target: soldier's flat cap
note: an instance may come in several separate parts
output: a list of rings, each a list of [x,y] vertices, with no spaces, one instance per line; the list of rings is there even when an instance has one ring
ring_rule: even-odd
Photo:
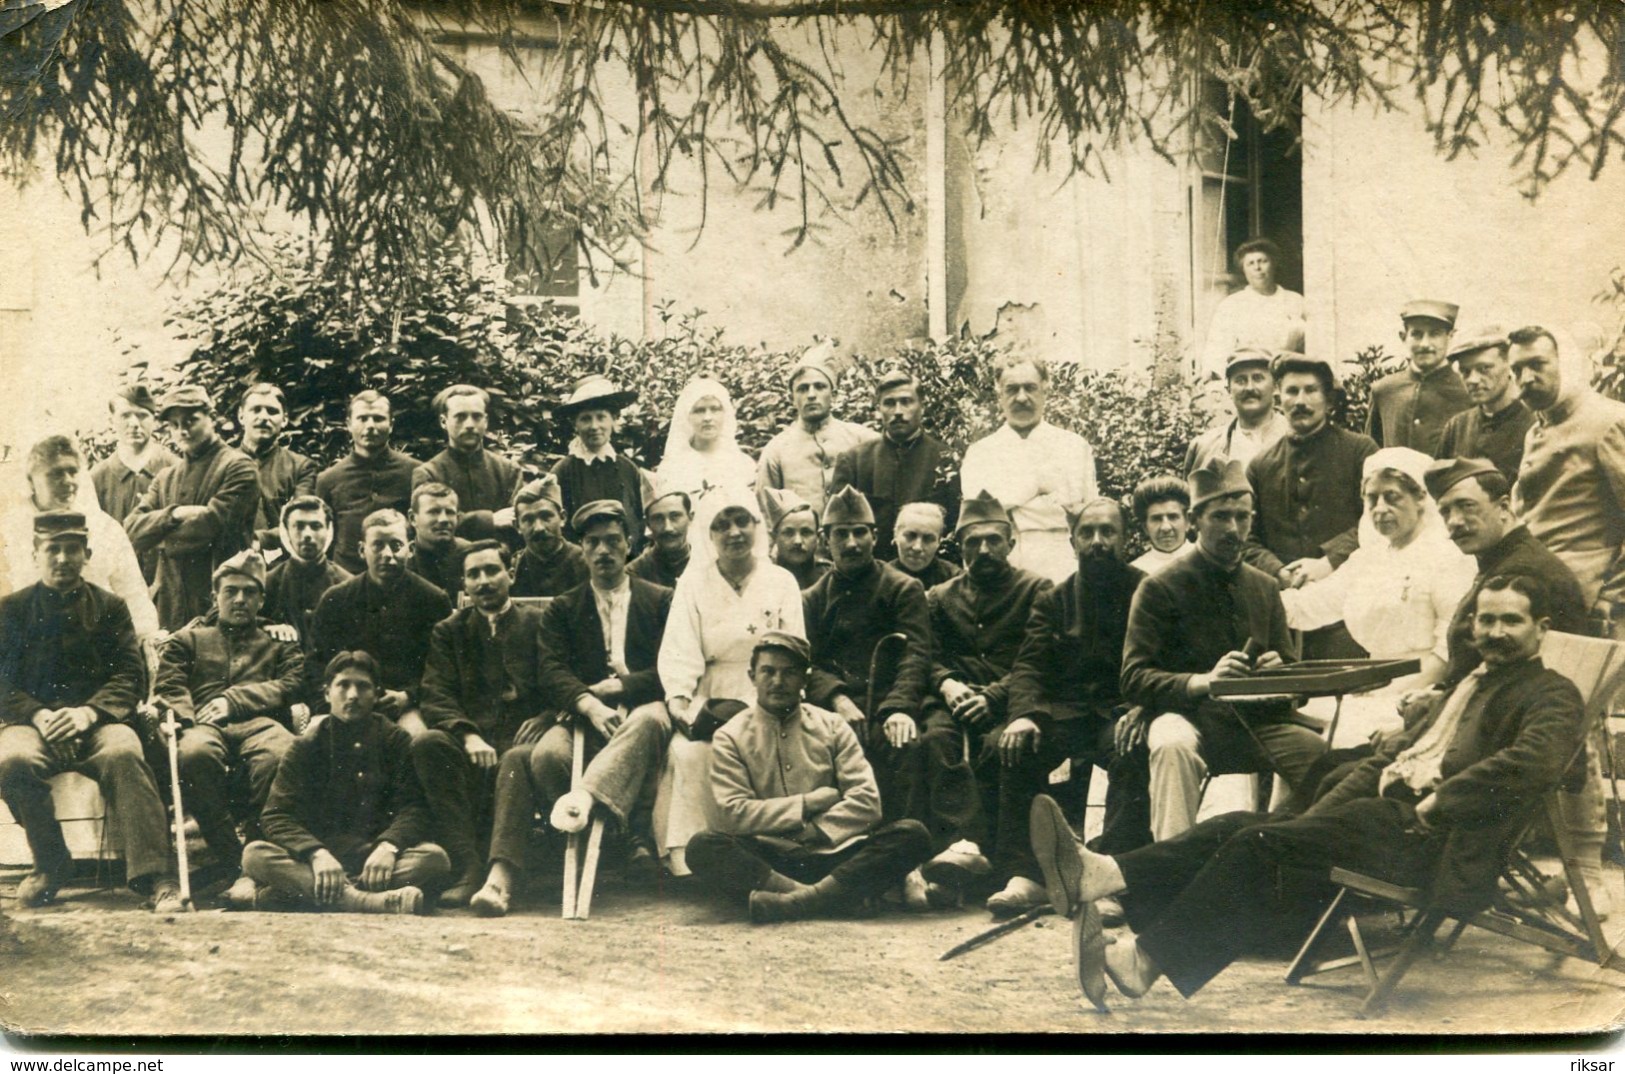
[[[40,540],[47,540],[63,537],[75,537],[88,541],[89,536],[86,517],[84,513],[72,510],[51,510],[35,514],[33,522],[33,535]]]
[[[1225,371],[1226,379],[1239,368],[1257,365],[1267,370],[1271,370],[1276,353],[1260,347],[1241,347],[1232,352],[1226,360]]]
[[[1509,344],[1506,329],[1497,325],[1477,327],[1454,341],[1448,353],[1448,361],[1457,362],[1486,349],[1497,348],[1505,349]]]
[[[822,519],[823,526],[828,527],[863,524],[873,526],[875,522],[875,516],[867,498],[854,487],[849,485],[843,488],[826,502]]]
[[[1459,305],[1437,300],[1414,300],[1403,304],[1400,315],[1403,322],[1416,318],[1425,318],[1440,322],[1453,329],[1459,312]]]
[[[803,638],[797,635],[780,631],[768,631],[757,640],[752,649],[752,662],[758,653],[769,650],[787,653],[795,658],[805,667],[811,665],[811,651],[809,643]]]
[[[806,498],[789,489],[764,488],[760,497],[765,514],[769,532],[775,533],[785,518],[798,512],[805,511],[813,514],[815,526],[817,522],[817,513]]]
[[[1013,524],[1009,513],[999,500],[983,489],[975,496],[963,500],[958,520],[955,529],[956,534],[970,526],[985,523],[1001,523],[1013,529]]]
[[[913,374],[904,369],[894,367],[881,373],[875,382],[874,395],[876,401],[892,390],[906,387],[912,389],[917,395],[919,391],[919,380]]]
[[[235,576],[246,578],[254,582],[263,590],[265,584],[267,571],[264,559],[253,549],[245,549],[220,564],[213,572],[212,583],[217,586],[224,577]]]
[[[562,514],[563,506],[562,490],[558,478],[550,473],[521,485],[515,492],[513,500],[514,507],[523,502],[527,503],[545,499],[555,504]]]
[[[1245,464],[1237,460],[1220,460],[1216,458],[1209,461],[1206,466],[1193,472],[1188,480],[1191,497],[1191,509],[1193,510],[1214,499],[1244,493],[1252,493],[1253,489],[1247,479]]]
[[[1430,496],[1437,502],[1448,490],[1466,479],[1482,474],[1500,474],[1499,470],[1491,461],[1481,458],[1455,458],[1437,460],[1424,471],[1424,482]]]
[[[571,519],[571,525],[576,534],[582,534],[591,523],[605,519],[611,519],[619,522],[623,528],[630,526],[624,505],[619,500],[601,499],[586,503],[576,510]]]
[[[177,410],[213,410],[212,400],[209,394],[201,385],[180,385],[167,390],[159,400],[158,415],[162,420],[172,411]]]

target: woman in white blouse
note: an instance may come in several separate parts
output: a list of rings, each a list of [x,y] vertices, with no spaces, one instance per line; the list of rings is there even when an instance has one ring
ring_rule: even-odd
[[[667,492],[682,491],[689,495],[693,508],[692,532],[705,535],[721,495],[754,490],[757,465],[737,444],[737,416],[728,390],[719,382],[706,376],[688,382],[675,403],[664,452],[654,484]],[[709,542],[697,541],[689,566],[707,565],[712,558]]]
[[[1323,580],[1281,593],[1291,628],[1308,631],[1342,621],[1354,639],[1374,658],[1417,658],[1422,671],[1369,694],[1346,699],[1335,745],[1362,742],[1373,732],[1402,726],[1395,702],[1403,692],[1435,683],[1445,670],[1449,621],[1476,576],[1476,563],[1451,542],[1433,501],[1424,490],[1423,473],[1433,459],[1409,448],[1386,448],[1373,454],[1364,461],[1362,487],[1366,508],[1360,529],[1360,546],[1339,568]]]
[[[678,582],[657,662],[676,734],[672,739],[655,804],[654,817],[656,840],[673,876],[688,875],[684,851],[691,836],[715,827],[717,810],[710,786],[710,744],[689,738],[702,706],[710,699],[731,699],[752,704],[755,695],[748,673],[752,647],[764,631],[782,631],[805,637],[802,596],[792,574],[768,561],[762,550],[762,523],[755,497],[747,491],[718,492],[707,534],[713,553],[711,561],[698,567],[691,563]]]
[[[1268,239],[1256,238],[1238,245],[1233,261],[1248,285],[1220,301],[1211,317],[1198,371],[1199,379],[1215,377],[1223,381],[1226,361],[1231,353],[1241,347],[1254,346],[1273,351],[1302,352],[1306,327],[1304,296],[1278,284],[1277,274],[1281,261],[1280,249]]]

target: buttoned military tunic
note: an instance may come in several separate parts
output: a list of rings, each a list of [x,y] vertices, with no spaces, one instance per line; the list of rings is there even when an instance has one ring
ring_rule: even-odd
[[[260,496],[255,523],[256,536],[262,548],[280,547],[280,513],[285,504],[296,496],[314,494],[318,475],[315,464],[309,457],[268,441],[257,454],[249,455],[257,469]]]
[[[1458,458],[1488,458],[1510,481],[1516,481],[1521,464],[1527,431],[1535,424],[1535,413],[1519,398],[1494,415],[1485,415],[1479,407],[1474,406],[1451,418],[1442,432],[1437,457],[1441,459]]]
[[[495,512],[511,505],[512,499],[524,476],[517,465],[502,456],[483,448],[472,453],[465,453],[449,447],[427,462],[415,467],[410,485],[414,488],[433,481],[444,484],[456,491],[460,515],[457,534],[470,539],[492,538],[497,533],[492,517]]]
[[[1372,388],[1366,433],[1382,447],[1409,447],[1429,455],[1436,455],[1444,426],[1453,417],[1472,405],[1461,377],[1451,363],[1444,362],[1424,374],[1411,365],[1381,378]]]
[[[1301,558],[1326,557],[1335,569],[1358,547],[1358,526],[1363,510],[1361,487],[1364,459],[1378,450],[1371,438],[1327,424],[1305,437],[1287,436],[1260,454],[1248,465],[1248,479],[1254,491],[1256,519],[1248,544],[1245,560],[1274,578],[1283,566]]]
[[[315,493],[326,502],[334,514],[336,535],[329,555],[353,575],[366,570],[360,550],[363,521],[372,511],[390,507],[405,514],[409,511],[413,472],[417,465],[416,460],[393,448],[367,459],[353,452],[318,475]]]

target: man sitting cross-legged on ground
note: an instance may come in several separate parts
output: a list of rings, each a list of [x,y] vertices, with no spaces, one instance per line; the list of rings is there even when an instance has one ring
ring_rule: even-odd
[[[430,818],[411,759],[411,736],[376,711],[381,676],[377,661],[363,651],[336,654],[325,670],[328,715],[317,718],[289,747],[278,768],[262,818],[264,838],[248,845],[243,856],[243,872],[259,885],[252,899],[237,908],[308,908],[345,912],[410,914],[425,912],[424,892],[451,871],[445,852],[427,840]]]
[[[1467,914],[1489,903],[1508,846],[1542,796],[1560,782],[1582,734],[1584,706],[1573,683],[1542,665],[1538,653],[1549,625],[1547,596],[1541,583],[1524,576],[1499,576],[1486,582],[1476,599],[1475,640],[1485,663],[1442,698],[1428,718],[1395,738],[1326,793],[1305,815],[1283,819],[1255,813],[1232,813],[1206,821],[1174,839],[1113,857],[1094,853],[1079,845],[1051,799],[1039,798],[1033,810],[1032,839],[1058,912],[1081,914],[1076,932],[1079,982],[1098,1005],[1103,1001],[1105,976],[1126,996],[1137,997],[1163,975],[1188,998],[1237,958],[1273,938],[1302,938],[1335,894],[1330,868],[1342,867],[1429,892],[1430,906]],[[1119,894],[1132,930],[1104,946],[1092,900]]]
[[[26,907],[50,902],[70,871],[71,858],[53,808],[49,779],[62,772],[77,771],[94,778],[117,820],[130,888],[153,897],[155,911],[172,914],[182,907],[169,860],[165,811],[135,731],[127,724],[139,696],[144,668],[130,613],[123,599],[82,579],[90,535],[82,512],[51,510],[33,517],[34,558],[41,581],[0,599],[0,796],[25,832],[34,869],[18,886],[17,900]]]
[[[624,507],[618,500],[601,500],[583,505],[571,519],[592,572],[590,580],[555,599],[543,615],[540,630],[541,686],[548,710],[561,712],[569,722],[557,722],[538,740],[519,741],[503,755],[498,775],[488,878],[470,905],[484,916],[503,916],[524,874],[533,814],[550,804],[553,827],[578,832],[597,808],[633,840],[629,869],[653,874],[660,867],[647,821],[672,729],[656,664],[672,600],[672,590],[629,576],[630,524]],[[586,735],[586,766],[578,789],[571,788],[572,728]]]
[[[1235,771],[1269,770],[1280,774],[1295,791],[1293,806],[1308,792],[1304,776],[1326,747],[1318,735],[1290,722],[1294,713],[1288,700],[1227,703],[1209,697],[1211,681],[1281,664],[1295,654],[1276,580],[1243,563],[1241,556],[1252,522],[1253,494],[1240,462],[1213,463],[1191,475],[1192,518],[1198,534],[1197,549],[1141,582],[1133,598],[1123,652],[1121,682],[1123,701],[1139,707],[1116,737],[1125,753],[1143,739],[1149,755],[1147,767],[1114,765],[1111,780],[1149,779],[1150,834],[1161,841],[1192,826],[1200,801],[1203,776],[1219,763]]]
[[[905,881],[904,898],[915,905],[943,897],[927,884],[958,892],[991,870],[982,848],[989,846],[990,827],[998,805],[999,731],[1008,719],[1012,667],[1025,638],[1031,609],[1054,587],[1047,578],[1009,564],[1016,539],[1008,511],[985,490],[962,504],[957,530],[966,572],[932,588],[927,595],[933,636],[932,689],[927,696],[915,763],[926,770],[908,786],[922,801],[902,804],[902,814],[926,822],[938,855]],[[971,738],[970,758],[980,757],[979,773],[965,759],[964,735]],[[1020,840],[1025,841],[1025,801],[1021,803]],[[941,802],[935,810],[927,809],[926,796]]]
[[[875,777],[850,726],[839,716],[801,701],[811,657],[808,643],[796,636],[770,630],[753,647],[750,675],[756,694],[756,703],[731,719],[714,735],[711,782],[724,830],[695,834],[687,845],[687,860],[696,875],[732,899],[747,895],[751,921],[765,923],[850,912],[892,888],[930,855],[930,836],[922,824],[908,819],[884,825]]]
[[[413,741],[414,762],[433,816],[439,841],[451,857],[458,880],[439,897],[441,906],[465,906],[480,884],[484,871],[478,838],[486,830],[493,804],[499,756],[512,745],[538,741],[545,729],[539,630],[542,613],[534,606],[516,604],[511,600],[512,560],[508,547],[495,539],[473,542],[463,558],[463,586],[472,603],[434,626],[422,680],[422,712],[429,729]]]
[[[216,622],[198,620],[172,635],[162,647],[154,694],[183,726],[177,747],[184,805],[194,818],[212,854],[235,873],[243,853],[230,806],[230,771],[233,763],[245,767],[249,792],[244,824],[251,835],[258,834],[258,822],[279,762],[294,738],[285,725],[289,707],[300,697],[304,679],[304,658],[297,641],[274,638],[257,617],[264,599],[265,564],[256,551],[246,550],[223,562],[214,572]],[[227,897],[235,902],[251,896],[251,885],[240,880]]]

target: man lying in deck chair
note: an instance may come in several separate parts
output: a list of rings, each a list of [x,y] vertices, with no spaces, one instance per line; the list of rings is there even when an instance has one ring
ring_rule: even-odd
[[[1355,870],[1398,884],[1429,889],[1433,906],[1466,912],[1488,904],[1510,842],[1522,831],[1530,809],[1562,779],[1582,733],[1583,703],[1574,683],[1542,665],[1538,654],[1549,625],[1548,594],[1539,581],[1522,576],[1499,576],[1484,583],[1476,602],[1473,639],[1485,662],[1439,701],[1433,712],[1353,770],[1302,816],[1272,821],[1263,813],[1231,813],[1197,825],[1180,836],[1114,857],[1092,853],[1076,841],[1052,799],[1035,801],[1031,835],[1056,911],[1081,915],[1074,932],[1079,982],[1092,1002],[1103,1005],[1105,977],[1125,996],[1136,999],[1164,975],[1187,999],[1237,958],[1283,932],[1301,938],[1336,892],[1328,877],[1332,866]],[[1104,944],[1093,899],[1118,894],[1131,928]]]

